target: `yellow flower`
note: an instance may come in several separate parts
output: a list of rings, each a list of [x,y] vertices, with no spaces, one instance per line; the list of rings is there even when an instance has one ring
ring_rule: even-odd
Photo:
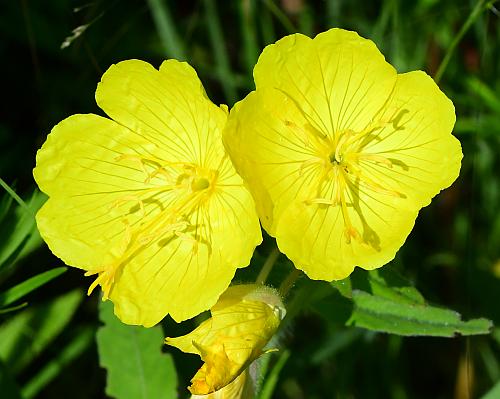
[[[261,232],[253,201],[233,167],[223,147],[221,136],[227,117],[227,106],[216,107],[207,97],[195,71],[188,64],[172,60],[164,61],[159,70],[144,61],[128,60],[111,66],[103,76],[96,92],[96,102],[113,120],[92,114],[73,115],[56,125],[39,151],[34,176],[39,186],[50,198],[36,216],[40,232],[54,254],[70,265],[86,270],[86,275],[98,275],[88,292],[101,285],[105,298],[109,297],[115,304],[115,312],[125,323],[152,326],[169,313],[177,321],[188,319],[210,308],[229,284],[237,268],[248,265],[254,249],[261,241]]]
[[[212,317],[205,321],[193,331],[187,335],[175,338],[166,338],[166,343],[176,347],[184,352],[198,354],[205,363],[198,371],[191,381],[192,385],[188,389],[195,395],[207,395],[223,389],[226,385],[226,396],[231,397],[228,392],[242,392],[250,389],[249,382],[248,367],[256,359],[264,353],[263,349],[276,331],[282,318],[285,314],[285,309],[279,296],[271,289],[260,285],[250,284],[229,287],[216,304],[211,310]],[[239,377],[238,382],[228,385]]]
[[[279,248],[312,279],[332,280],[346,278],[356,265],[368,270],[380,267],[392,259],[407,237],[421,208],[428,205],[432,197],[451,184],[458,177],[462,155],[460,144],[451,134],[455,119],[453,104],[439,89],[431,78],[421,71],[398,74],[370,40],[361,38],[354,32],[334,28],[311,39],[301,34],[290,35],[265,48],[254,70],[256,89],[232,109],[224,134],[225,145],[238,171],[247,182],[254,197],[262,224],[269,234],[276,237]]]
[[[251,377],[248,369],[244,370],[237,378],[230,383],[224,387],[212,393],[200,395],[194,394],[191,397],[191,399],[255,399],[255,385]]]

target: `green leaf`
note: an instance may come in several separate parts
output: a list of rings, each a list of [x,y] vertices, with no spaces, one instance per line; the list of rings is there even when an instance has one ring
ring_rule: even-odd
[[[286,350],[279,355],[278,360],[269,374],[266,378],[261,393],[260,391],[259,399],[270,399],[273,397],[273,393],[276,387],[277,383],[279,379],[279,375],[287,361],[290,356],[290,351]]]
[[[39,191],[35,191],[32,196],[28,204],[20,205],[16,208],[12,215],[7,215],[7,221],[3,221],[0,227],[0,233],[2,237],[7,237],[2,242],[0,246],[0,268],[7,266],[16,259],[26,254],[25,248],[35,249],[42,242],[37,229],[34,216],[36,212],[46,200],[46,196]]]
[[[471,76],[465,81],[470,90],[480,97],[487,106],[494,112],[498,112],[500,109],[500,98],[495,91],[475,76]]]
[[[0,178],[0,186],[5,189],[5,191],[9,194],[11,198],[17,202],[20,207],[24,209],[24,211],[28,213],[32,213],[32,211],[28,205],[23,201],[15,191],[15,190],[10,187],[4,180]]]
[[[492,326],[491,320],[483,319],[475,319],[465,322],[461,320],[460,314],[451,310],[439,308],[416,302],[412,303],[406,300],[399,301],[394,297],[390,299],[358,290],[353,291],[354,310],[347,324],[376,331],[408,336],[429,336],[452,337],[458,334],[463,335],[488,334]]]
[[[425,304],[425,300],[418,290],[410,284],[410,282],[389,268],[382,270],[375,270],[368,273],[368,281],[370,286],[370,290],[372,294],[397,302],[412,304]]]
[[[148,4],[156,27],[156,29],[162,43],[165,53],[166,58],[174,58],[181,61],[186,60],[184,45],[176,30],[176,25],[173,20],[169,7],[165,0],[148,0]]]
[[[246,0],[238,2],[238,9],[241,23],[240,24],[243,45],[242,52],[244,60],[244,65],[251,76],[251,74],[259,56],[258,43],[255,19],[256,11],[256,0]],[[249,82],[250,86],[254,84]]]
[[[62,331],[71,319],[77,308],[83,298],[83,293],[79,290],[75,290],[64,294],[49,302],[31,307],[9,319],[0,328],[0,359],[2,359],[8,364],[12,373],[16,374],[20,372],[44,351],[48,346]]]
[[[81,355],[92,345],[95,331],[91,328],[87,327],[75,335],[73,339],[58,352],[56,356],[45,363],[42,369],[23,386],[22,391],[22,395],[23,399],[29,399],[33,398],[48,384],[55,379],[65,371],[65,367],[67,366]]]
[[[203,0],[205,11],[207,27],[212,49],[215,57],[215,71],[224,93],[227,103],[231,106],[236,102],[237,98],[236,88],[234,75],[230,63],[228,52],[225,44],[223,31],[222,30],[222,25],[219,18],[217,7],[218,3],[214,0]]]
[[[68,269],[65,267],[58,267],[42,273],[30,278],[0,294],[0,306],[7,306],[55,278],[59,276]]]
[[[106,394],[117,399],[167,399],[176,397],[177,376],[172,356],[161,352],[164,338],[160,325],[148,329],[144,327],[125,325],[113,314],[113,305],[108,301],[100,304],[100,319],[104,324],[98,331],[96,336],[100,361],[101,366],[107,370],[107,379]]]
[[[352,288],[351,281],[349,277],[345,278],[346,279],[331,282],[331,285],[338,290],[341,295],[347,298],[351,298],[352,296]]]

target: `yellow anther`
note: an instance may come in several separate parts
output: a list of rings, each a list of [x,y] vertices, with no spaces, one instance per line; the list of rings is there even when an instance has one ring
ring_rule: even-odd
[[[336,202],[333,200],[325,198],[315,198],[311,199],[308,199],[304,201],[303,201],[306,205],[319,204],[333,206],[331,205],[336,205]]]
[[[382,164],[390,168],[394,167],[393,166],[393,162],[389,159],[383,156],[376,154],[362,153],[358,153],[360,154],[352,154],[359,160],[364,160],[371,161],[377,163]]]
[[[382,186],[367,176],[357,166],[356,168],[352,163],[349,170],[355,177],[359,179],[360,184],[362,184],[373,191],[390,196],[402,198],[407,198],[404,194],[397,191],[388,189]]]
[[[87,292],[87,295],[90,295],[97,286],[97,285],[101,285],[103,293],[103,300],[108,300],[110,292],[114,284],[115,276],[117,271],[121,264],[117,262],[117,263],[109,265],[105,267],[98,270],[88,271],[83,275],[87,276],[91,276],[97,274],[98,276],[93,282],[90,286]]]
[[[199,244],[200,242],[196,238],[189,234],[182,232],[174,231],[175,235],[181,240],[192,244],[192,249],[191,249],[194,254],[198,253]]]
[[[138,196],[130,195],[126,195],[115,200],[111,205],[110,209],[114,209],[125,203],[131,202],[135,202],[139,207],[141,211],[141,217],[144,217],[145,213],[144,203],[143,202]]]

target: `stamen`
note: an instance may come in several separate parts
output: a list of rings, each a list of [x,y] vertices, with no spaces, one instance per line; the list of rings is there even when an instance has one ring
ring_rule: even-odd
[[[128,202],[135,202],[138,204],[141,211],[142,216],[140,217],[144,217],[145,213],[144,204],[142,200],[137,196],[133,195],[126,195],[115,200],[111,205],[110,210],[115,209],[121,205]]]
[[[103,292],[103,300],[108,300],[110,292],[113,286],[116,273],[120,266],[120,263],[115,263],[104,268],[99,270],[89,271],[84,274],[86,276],[91,276],[97,274],[99,275],[90,286],[86,294],[90,296],[93,290],[100,284]]]
[[[132,154],[124,154],[116,157],[116,161],[129,160],[139,163],[146,176],[145,183],[149,183],[155,176],[161,176],[165,178],[167,184],[161,184],[155,187],[147,187],[138,191],[138,195],[126,195],[117,199],[110,205],[111,209],[117,208],[128,201],[137,204],[140,210],[140,219],[131,225],[127,217],[131,212],[124,213],[122,221],[125,226],[123,233],[123,240],[119,247],[112,248],[114,252],[119,252],[119,255],[114,262],[85,273],[85,276],[98,275],[87,290],[89,296],[99,284],[102,288],[104,300],[108,298],[115,281],[115,276],[118,270],[126,265],[130,259],[154,240],[163,238],[170,235],[193,244],[193,253],[197,253],[200,243],[205,243],[211,252],[210,243],[202,237],[197,236],[198,232],[197,225],[191,226],[190,217],[210,196],[213,190],[207,190],[215,185],[218,175],[216,171],[206,171],[190,163],[165,161],[151,157],[147,158]],[[175,196],[169,206],[161,209],[158,213],[146,212],[145,199],[152,195],[172,190]],[[195,236],[189,234],[186,230],[193,228]],[[148,214],[151,215],[150,220],[144,221]],[[173,175],[177,168],[177,176]],[[171,172],[168,168],[173,168]]]
[[[360,183],[361,183],[368,188],[378,193],[401,198],[406,198],[406,195],[397,191],[387,189],[377,183],[367,176],[358,168],[353,165],[351,165],[350,171],[355,177],[359,179]]]
[[[336,202],[330,199],[322,198],[314,198],[312,199],[308,199],[303,201],[306,205],[319,204],[333,206],[331,205],[336,205]]]
[[[345,196],[345,191],[347,187],[346,181],[343,173],[338,175],[340,178],[338,182],[340,184],[339,191],[341,210],[344,222],[345,227],[344,232],[346,239],[347,244],[351,244],[351,238],[354,238],[356,240],[360,240],[360,235],[356,228],[354,227],[352,223],[348,212],[346,199]]]
[[[310,139],[312,138],[318,141],[318,140],[323,141],[328,138],[328,136],[311,125],[309,124],[304,125],[304,128],[299,127],[298,125],[293,122],[289,120],[284,121],[285,126],[286,126],[293,130],[297,136],[302,138],[304,143],[305,147],[310,147],[311,143]]]
[[[371,161],[377,163],[382,164],[390,168],[394,167],[393,166],[393,162],[389,159],[383,156],[376,154],[360,153],[356,153],[358,154],[351,154],[359,160],[364,160]]]

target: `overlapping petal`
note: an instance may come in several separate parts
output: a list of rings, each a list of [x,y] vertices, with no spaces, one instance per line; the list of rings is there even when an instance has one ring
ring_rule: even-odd
[[[366,269],[379,267],[391,260],[410,232],[420,208],[429,204],[432,197],[452,183],[458,176],[462,156],[460,144],[451,134],[455,119],[453,104],[424,72],[415,72],[397,75],[372,43],[352,32],[333,29],[312,39],[299,35],[291,35],[266,48],[254,71],[257,89],[232,109],[224,135],[225,144],[238,171],[247,182],[257,203],[257,208],[264,228],[277,239],[278,246],[295,264],[312,278],[329,280],[346,278],[356,265]]]
[[[56,126],[37,155],[37,165],[33,173],[40,187],[50,198],[37,215],[37,222],[41,233],[53,252],[68,264],[98,275],[98,281],[115,305],[115,313],[126,323],[149,326],[156,323],[168,313],[179,322],[210,308],[230,283],[236,268],[248,265],[254,248],[262,240],[252,198],[235,172],[221,142],[221,132],[227,119],[227,111],[211,103],[193,69],[185,63],[170,60],[163,63],[159,71],[143,61],[131,60],[112,66],[104,75],[96,93],[97,102],[113,120],[93,115],[74,115]]]

